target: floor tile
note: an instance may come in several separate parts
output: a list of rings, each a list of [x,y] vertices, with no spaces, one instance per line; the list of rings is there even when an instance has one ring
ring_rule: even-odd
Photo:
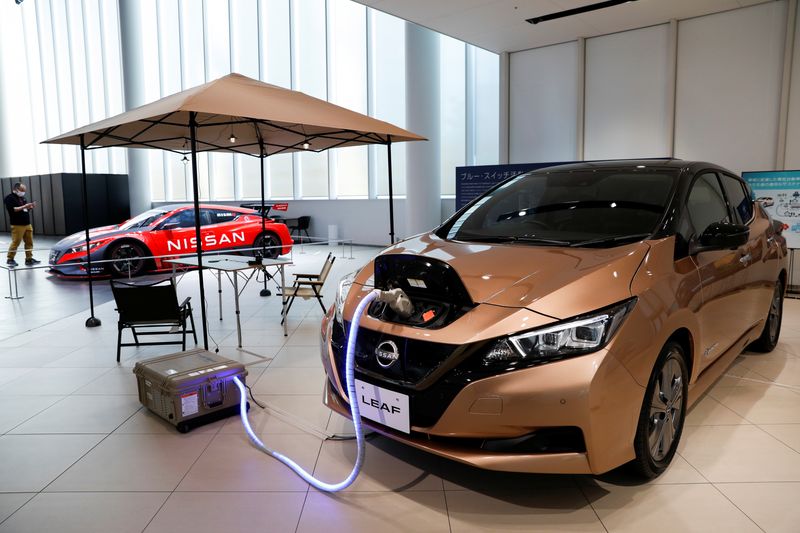
[[[797,504],[800,499],[800,483],[746,483],[726,484],[717,484],[718,489],[759,526],[765,531],[771,533],[796,533],[800,528],[800,508]]]
[[[103,374],[75,391],[75,394],[82,395],[138,395],[138,390],[137,379],[130,368],[114,368],[107,371]]]
[[[357,531],[388,533],[405,533],[409,532],[432,533],[450,533],[444,491],[435,492],[405,492],[351,493],[334,495],[316,492],[309,493],[300,518],[298,533],[351,533]]]
[[[208,444],[212,436],[207,434],[169,435],[136,435],[114,434],[109,436],[99,445],[62,475],[48,487],[47,491],[173,491],[194,462]]]
[[[694,533],[707,533],[711,531],[759,532],[760,530],[751,520],[710,484],[694,484],[690,485],[654,485],[620,486],[609,489],[599,487],[583,488],[592,506],[609,533],[661,533]]]
[[[269,367],[274,368],[288,367],[299,368],[322,368],[319,345],[314,346],[284,346]]]
[[[6,433],[19,424],[22,423],[64,398],[64,396],[51,395],[31,396],[0,396],[0,404],[2,407],[0,410],[0,434]]]
[[[295,532],[306,495],[304,492],[285,493],[233,492],[175,492],[169,498],[164,506],[146,529],[144,533],[196,533],[206,531],[215,531],[229,533],[251,533],[255,531],[268,531],[272,533]],[[214,509],[214,513],[209,513],[208,509]]]
[[[110,370],[102,368],[39,368],[7,383],[0,387],[0,395],[69,395]]]
[[[756,426],[704,426],[685,428],[679,449],[681,456],[711,482],[800,481],[800,454]]]
[[[110,433],[137,411],[140,407],[137,396],[80,396],[74,395],[65,398],[12,430],[11,434],[66,433]]]
[[[685,426],[725,425],[749,424],[750,423],[730,409],[724,406],[711,396],[705,394],[690,410],[687,414],[685,421]]]
[[[486,494],[472,491],[455,491],[446,493],[447,507],[449,514],[452,533],[503,532],[507,531],[530,532],[605,532],[603,526],[581,491],[576,487],[547,487],[528,490]]]
[[[140,409],[115,430],[113,434],[156,434],[177,436],[179,433],[174,425],[165,420],[139,404]],[[224,425],[229,419],[225,419],[202,425],[192,429],[190,435],[205,434],[216,434]],[[230,417],[233,419],[238,420],[238,417]]]
[[[697,469],[687,462],[680,454],[676,453],[667,469],[655,479],[650,480],[647,484],[683,484],[708,483],[707,479],[700,474]],[[581,486],[585,484],[607,486],[640,484],[641,480],[633,470],[625,467],[621,467],[599,476],[582,476],[576,479]]]
[[[252,388],[254,393],[259,395],[274,394],[321,395],[326,378],[322,368],[268,368]]]
[[[752,382],[733,387],[715,388],[709,394],[721,404],[752,423],[762,424],[800,423],[800,411],[797,407],[800,403],[800,394],[785,388]]]
[[[331,412],[322,402],[320,395],[257,395],[256,398],[268,408],[262,409],[252,403],[248,416],[252,428],[258,434],[274,434],[278,433],[295,434],[309,433],[320,436],[324,435]],[[222,428],[221,433],[245,434],[240,417],[230,417]]]
[[[0,492],[13,492],[40,491],[102,440],[105,435],[5,435],[0,438]]]
[[[759,425],[760,428],[796,451],[800,454],[800,424],[781,424],[777,425]]]
[[[345,490],[350,491],[410,491],[443,490],[442,480],[411,462],[418,456],[415,452],[410,452],[411,461],[405,459],[402,454],[393,454],[373,445],[368,441],[365,447],[365,458],[361,473],[352,485]],[[357,450],[356,440],[337,441],[329,440],[324,442],[314,472],[315,477],[330,483],[337,482],[346,478],[352,470],[356,460]]]
[[[61,533],[128,533],[141,532],[166,499],[169,493],[132,493],[118,492],[106,493],[85,492],[81,493],[40,493],[0,526],[0,533],[39,533],[47,531],[57,531]]]
[[[178,491],[248,491],[305,492],[309,486],[284,464],[255,448],[244,435],[218,434],[191,469],[179,486]],[[306,435],[266,435],[262,439],[266,445],[277,451],[286,455],[308,471],[312,471],[319,452],[321,441],[314,437]]]
[[[34,370],[33,368],[20,367],[22,368],[0,368],[0,387],[4,384],[14,380]]]
[[[13,513],[33,497],[36,493],[0,493],[0,523],[7,519]]]

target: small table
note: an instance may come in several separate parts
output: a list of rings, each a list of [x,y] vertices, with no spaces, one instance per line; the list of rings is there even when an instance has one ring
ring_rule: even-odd
[[[293,264],[291,260],[279,258],[271,259],[263,258],[260,264],[249,264],[254,258],[245,256],[221,254],[222,255],[208,255],[203,258],[203,268],[217,271],[220,308],[220,321],[222,317],[221,309],[222,303],[221,275],[224,273],[232,283],[234,290],[238,348],[242,348],[242,338],[240,318],[239,296],[257,271],[265,271],[269,267],[277,267],[280,273],[281,287],[285,286],[285,266]],[[181,258],[164,260],[172,265],[174,273],[177,266],[184,266],[199,267],[197,257],[186,256]],[[283,316],[286,316],[286,297],[281,293]],[[288,329],[286,321],[284,321],[284,336],[288,336]],[[245,282],[239,290],[239,279],[240,275]]]

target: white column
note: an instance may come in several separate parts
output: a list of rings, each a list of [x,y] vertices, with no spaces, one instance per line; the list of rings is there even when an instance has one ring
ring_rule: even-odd
[[[408,143],[406,162],[406,237],[428,231],[441,224],[440,127],[440,98],[439,39],[436,33],[411,23],[406,23],[406,126],[408,130],[423,136],[430,140]]]
[[[145,74],[143,66],[143,51],[141,23],[141,13],[138,2],[118,0],[123,78],[125,101],[125,109],[129,110],[145,104]],[[138,214],[151,208],[150,176],[148,170],[147,153],[140,149],[127,149],[130,206],[131,216]]]
[[[499,164],[509,164],[509,111],[510,55],[508,52],[501,52],[499,58]]]

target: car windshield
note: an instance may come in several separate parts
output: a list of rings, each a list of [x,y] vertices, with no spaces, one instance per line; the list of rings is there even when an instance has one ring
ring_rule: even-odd
[[[513,179],[481,197],[466,210],[450,219],[437,233],[441,237],[454,240],[477,242],[508,242],[539,245],[587,247],[608,247],[646,238],[654,232],[664,213],[678,175],[678,170],[669,168],[637,168],[624,169],[583,169],[575,171],[537,171],[525,174]]]
[[[132,218],[120,225],[118,229],[128,230],[147,227],[153,224],[157,219],[166,214],[166,211],[159,209],[152,209]]]

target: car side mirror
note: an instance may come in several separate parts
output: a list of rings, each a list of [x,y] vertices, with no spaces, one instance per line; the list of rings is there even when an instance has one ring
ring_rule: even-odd
[[[735,249],[747,243],[749,238],[749,227],[745,225],[716,222],[709,225],[698,238],[693,241],[690,247],[690,251],[691,255],[706,251]]]
[[[165,230],[171,230],[179,228],[179,224],[176,222],[167,222],[169,223],[165,223],[158,229]]]

